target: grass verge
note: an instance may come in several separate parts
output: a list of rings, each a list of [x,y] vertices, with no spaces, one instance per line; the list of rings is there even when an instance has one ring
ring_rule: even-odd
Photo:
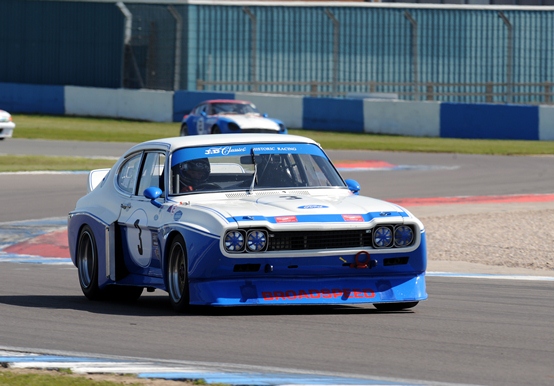
[[[96,158],[70,157],[48,156],[26,155],[0,155],[0,172],[39,171],[89,171],[93,169],[106,168],[111,168],[116,161],[112,159]]]
[[[322,132],[307,130],[290,130],[291,134],[301,135],[312,138],[321,144],[325,150],[364,150],[445,153],[503,155],[554,155],[554,141],[479,140],[381,135],[362,133]],[[179,135],[180,124],[136,121],[112,119],[62,116],[28,115],[13,115],[16,126],[13,138],[57,140],[124,142],[137,143],[153,139]],[[50,157],[38,156],[20,156],[0,157],[0,172],[11,171],[58,170],[88,170],[113,166],[113,160],[72,157]]]
[[[191,386],[206,385],[206,382],[202,380],[196,381],[185,381],[157,379],[147,379],[139,378],[133,374],[126,375],[120,374],[75,374],[67,369],[53,369],[49,370],[29,369],[12,369],[0,367],[0,386],[28,386],[32,385],[37,386],[119,386],[123,385],[128,386]],[[225,386],[222,383],[215,386]]]

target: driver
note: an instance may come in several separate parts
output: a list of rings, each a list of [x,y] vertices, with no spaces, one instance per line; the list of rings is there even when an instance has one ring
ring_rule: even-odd
[[[178,167],[179,179],[179,189],[180,193],[193,191],[206,182],[210,175],[210,164],[207,158],[200,158],[181,163]]]

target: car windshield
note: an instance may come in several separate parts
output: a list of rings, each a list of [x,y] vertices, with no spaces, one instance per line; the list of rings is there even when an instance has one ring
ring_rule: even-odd
[[[310,144],[245,144],[231,146],[187,148],[176,150],[171,157],[170,194],[177,195],[191,192],[208,191],[246,191],[270,189],[327,188],[336,187],[342,188],[346,186],[343,180],[327,157],[318,146]]]
[[[238,103],[213,103],[212,108],[213,114],[259,114],[259,112],[254,106],[250,104]]]

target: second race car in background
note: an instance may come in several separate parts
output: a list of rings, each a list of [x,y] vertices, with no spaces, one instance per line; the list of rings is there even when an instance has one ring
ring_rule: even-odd
[[[287,134],[287,129],[282,121],[267,117],[267,115],[259,112],[255,105],[247,101],[237,100],[222,99],[218,100],[211,100],[205,101],[199,104],[188,114],[184,116],[181,125],[180,136],[209,134],[230,133],[268,133]]]

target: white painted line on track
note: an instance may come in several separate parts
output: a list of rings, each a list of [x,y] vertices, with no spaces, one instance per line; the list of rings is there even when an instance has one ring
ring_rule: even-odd
[[[482,279],[491,279],[514,280],[541,281],[554,281],[554,277],[546,276],[520,275],[493,274],[466,273],[442,272],[426,272],[426,276],[445,277],[467,278]]]
[[[47,352],[39,350],[5,347],[0,346],[0,364],[12,368],[57,369],[70,369],[73,373],[84,374],[102,373],[125,374],[135,374],[138,378],[153,379],[182,380],[196,381],[203,380],[209,384],[218,383],[222,384],[251,386],[266,385],[270,386],[347,385],[365,385],[410,386],[424,385],[431,386],[435,385],[454,386],[450,383],[431,382],[346,374],[317,372],[259,366],[183,361],[155,360],[151,359],[107,356],[102,356],[80,353],[67,353],[56,351]]]

